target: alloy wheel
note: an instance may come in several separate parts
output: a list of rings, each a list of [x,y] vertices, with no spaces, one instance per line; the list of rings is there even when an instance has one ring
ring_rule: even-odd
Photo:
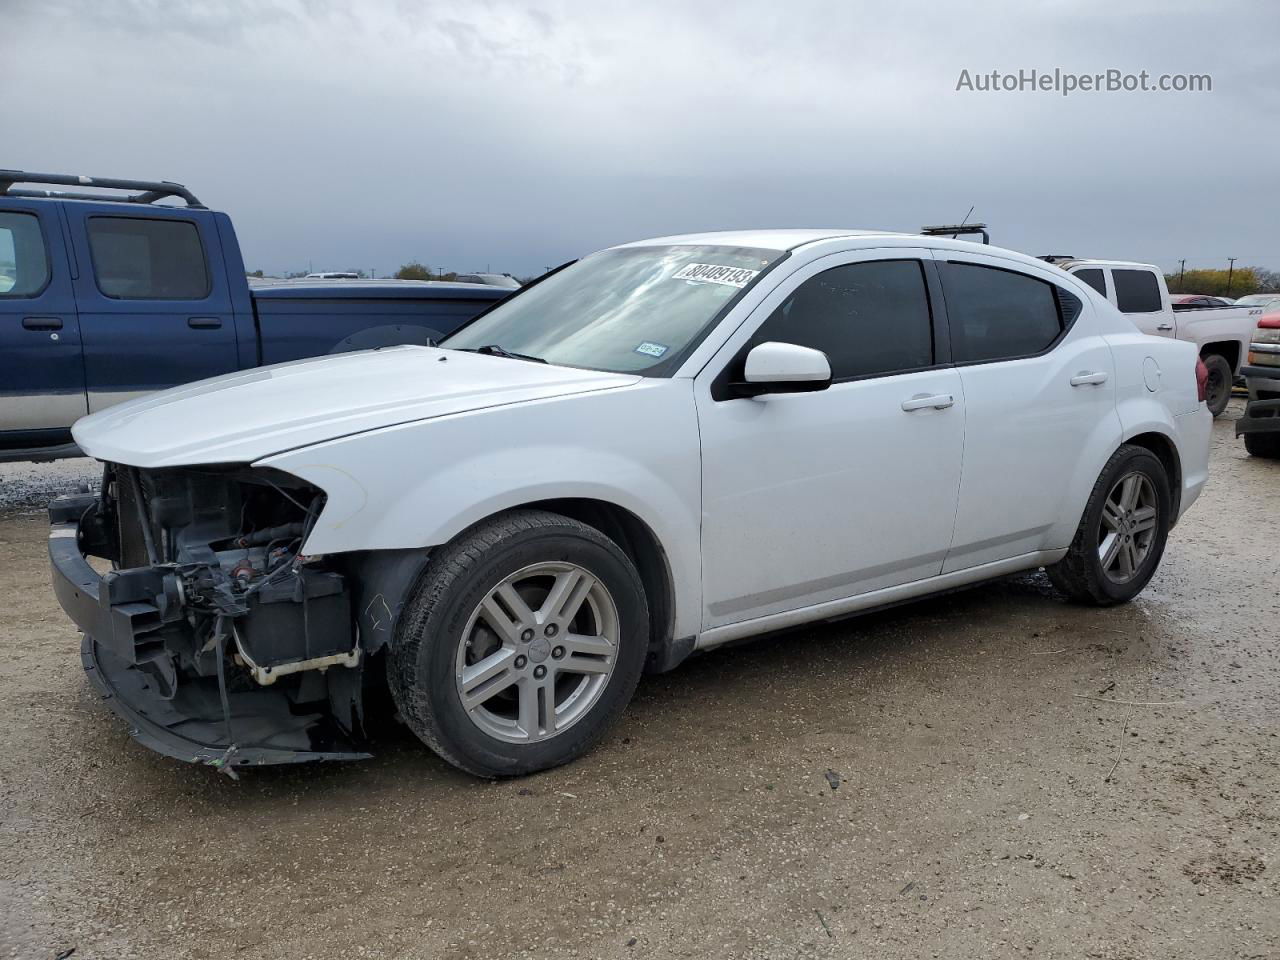
[[[1127,583],[1135,577],[1151,552],[1156,537],[1159,508],[1159,502],[1153,482],[1143,473],[1134,471],[1119,478],[1104,501],[1098,535],[1098,556],[1104,575],[1113,582],[1119,584]]]
[[[468,718],[486,734],[508,742],[534,743],[560,734],[587,713],[603,693],[617,661],[619,621],[616,605],[603,583],[585,568],[569,562],[548,562],[528,566],[512,574],[489,591],[473,612],[460,640],[455,663],[456,690]]]

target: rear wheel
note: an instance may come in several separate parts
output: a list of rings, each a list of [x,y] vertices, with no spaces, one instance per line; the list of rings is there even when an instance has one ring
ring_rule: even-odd
[[[1113,455],[1096,483],[1066,558],[1047,570],[1054,585],[1070,599],[1099,606],[1128,602],[1146,586],[1162,557],[1171,518],[1172,500],[1167,473],[1160,460],[1143,447],[1124,445]]]
[[[1231,365],[1226,358],[1218,354],[1208,354],[1202,357],[1208,373],[1205,395],[1207,407],[1214,417],[1219,416],[1225,409],[1229,401],[1232,387],[1233,374]]]
[[[547,511],[523,510],[502,515],[477,526],[437,552],[409,604],[401,635],[388,661],[388,676],[394,699],[409,727],[444,759],[473,774],[492,777],[524,774],[566,763],[592,747],[619,716],[638,683],[648,646],[648,616],[642,582],[633,564],[617,545],[592,527]]]
[[[1244,438],[1244,443],[1246,450],[1251,456],[1269,459],[1280,459],[1280,433],[1245,433]]]

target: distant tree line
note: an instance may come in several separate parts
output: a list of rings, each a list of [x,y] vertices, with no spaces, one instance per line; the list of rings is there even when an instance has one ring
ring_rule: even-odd
[[[1198,269],[1166,274],[1166,281],[1171,293],[1189,293],[1219,296],[1241,297],[1252,293],[1267,292],[1280,292],[1280,272],[1258,267],[1243,267],[1229,271],[1225,269]]]
[[[397,279],[405,280],[450,281],[456,280],[458,274],[454,272],[434,272],[427,266],[414,260],[401,266],[393,276]]]

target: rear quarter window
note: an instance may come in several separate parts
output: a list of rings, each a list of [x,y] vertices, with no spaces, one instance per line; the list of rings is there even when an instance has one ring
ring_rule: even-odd
[[[17,212],[0,212],[0,298],[30,298],[42,292],[50,280],[50,271],[45,244],[38,217],[34,214]]]
[[[182,220],[111,217],[91,217],[87,223],[96,284],[104,296],[121,299],[201,300],[210,293],[210,278],[197,224]]]
[[[1112,279],[1115,290],[1117,308],[1123,313],[1145,313],[1160,312],[1163,308],[1158,281],[1152,272],[1144,270],[1122,269],[1112,269]]]
[[[1073,275],[1077,278],[1091,287],[1102,296],[1106,297],[1106,289],[1105,278],[1102,270],[1095,268],[1088,268],[1075,271]]]

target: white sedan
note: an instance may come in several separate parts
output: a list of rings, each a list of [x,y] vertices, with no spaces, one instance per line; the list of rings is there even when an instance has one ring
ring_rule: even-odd
[[[174,756],[221,766],[363,757],[364,702],[384,675],[402,719],[443,758],[480,776],[519,775],[569,761],[598,741],[632,696],[643,671],[670,669],[692,652],[801,623],[837,617],[1042,566],[1070,600],[1105,605],[1131,600],[1154,574],[1171,528],[1205,485],[1210,422],[1193,345],[1145,335],[1080,279],[1026,255],[961,241],[861,231],[776,230],[669,237],[605,249],[523,288],[434,347],[397,347],[256,369],[142,398],[80,420],[73,433],[81,448],[107,465],[102,493],[54,502],[50,545],[57,593],[82,630],[85,668],[142,743]],[[100,580],[83,554],[108,557],[117,569]]]

